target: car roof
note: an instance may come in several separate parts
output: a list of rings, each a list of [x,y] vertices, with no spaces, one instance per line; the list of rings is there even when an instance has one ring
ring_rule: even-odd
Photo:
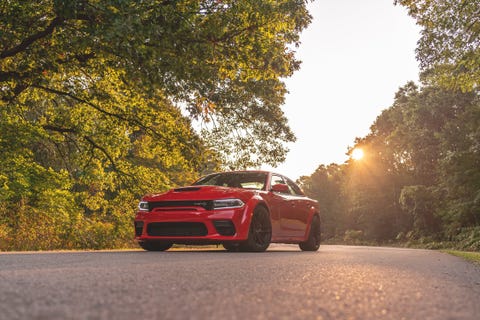
[[[281,176],[288,179],[289,180],[293,181],[292,179],[283,174],[278,173],[273,171],[265,170],[258,170],[252,169],[254,170],[239,170],[225,171],[221,171],[215,172],[201,176],[200,178],[202,178],[213,175],[220,174],[226,174],[245,173],[258,173],[273,174]]]

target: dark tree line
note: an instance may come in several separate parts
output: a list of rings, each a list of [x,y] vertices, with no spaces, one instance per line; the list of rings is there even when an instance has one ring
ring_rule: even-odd
[[[459,237],[470,238],[461,243],[471,249],[480,250],[480,97],[473,92],[463,93],[432,87],[419,88],[410,82],[397,93],[394,104],[378,117],[367,136],[356,140],[354,148],[361,148],[366,155],[360,160],[351,159],[341,165],[320,166],[310,177],[303,177],[299,180],[307,193],[320,201],[323,209],[324,232],[326,237],[342,237],[383,242],[391,240],[459,241]]]
[[[417,57],[421,65],[421,87],[409,82],[396,93],[394,103],[378,116],[366,137],[356,139],[354,147],[349,150],[348,155],[356,148],[362,148],[366,156],[359,160],[350,159],[344,164],[321,165],[311,176],[301,178],[300,182],[309,195],[319,200],[323,208],[323,225],[325,237],[354,242],[383,242],[397,241],[480,250],[480,96],[478,91],[480,66],[480,19],[478,1],[396,1],[408,8],[410,13],[422,28],[421,37],[418,43]]]

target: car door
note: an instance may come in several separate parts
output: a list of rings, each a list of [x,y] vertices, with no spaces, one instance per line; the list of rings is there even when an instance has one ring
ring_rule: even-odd
[[[284,221],[282,225],[288,225],[288,230],[296,237],[304,237],[306,232],[307,227],[311,211],[311,204],[298,186],[291,180],[285,177],[284,179],[289,188],[290,192],[289,203],[289,211],[285,213]]]
[[[289,202],[291,199],[291,195],[289,189],[282,191],[275,190],[274,186],[278,186],[281,185],[286,186],[286,182],[282,176],[276,174],[272,174],[268,186],[268,191],[265,196],[269,205],[270,212],[272,225],[272,241],[276,241],[278,240],[285,239],[289,234],[288,230],[284,228],[282,223],[283,219],[289,210]]]

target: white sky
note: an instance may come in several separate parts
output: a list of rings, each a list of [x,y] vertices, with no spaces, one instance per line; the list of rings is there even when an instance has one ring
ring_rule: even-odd
[[[301,69],[286,81],[289,92],[283,109],[291,127],[297,138],[296,142],[289,145],[290,151],[285,162],[274,170],[295,180],[302,175],[311,175],[320,164],[343,163],[347,158],[346,154],[348,146],[353,146],[355,137],[364,137],[380,112],[392,105],[394,96],[398,89],[410,80],[418,81],[418,64],[415,58],[416,43],[419,38],[419,29],[403,7],[393,5],[393,0],[316,0],[308,6],[313,19],[308,29],[302,33],[300,46],[297,50],[297,58],[302,61]],[[272,169],[265,165],[263,169]]]

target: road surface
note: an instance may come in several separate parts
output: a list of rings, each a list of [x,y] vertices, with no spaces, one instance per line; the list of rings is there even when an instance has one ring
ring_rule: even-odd
[[[0,253],[0,319],[261,319],[480,319],[480,267],[452,256],[435,251],[389,248],[334,246],[322,246],[318,252],[301,252],[296,245],[273,245],[266,253],[230,253],[223,251],[196,251],[150,252],[134,251],[18,253]]]

